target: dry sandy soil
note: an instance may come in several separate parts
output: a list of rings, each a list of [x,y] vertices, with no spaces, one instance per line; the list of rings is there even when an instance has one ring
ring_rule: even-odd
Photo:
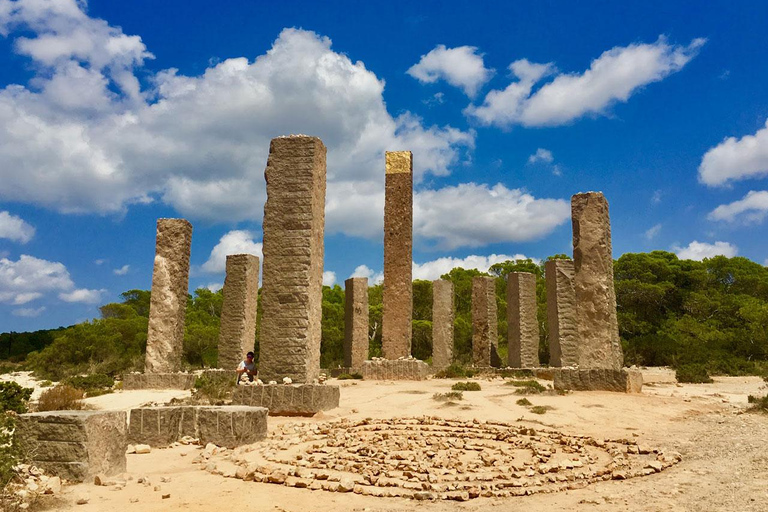
[[[335,418],[351,419],[436,416],[453,419],[495,420],[536,427],[544,426],[568,434],[607,438],[630,438],[652,447],[678,451],[683,457],[682,462],[657,474],[620,481],[599,482],[581,489],[549,494],[504,498],[478,498],[464,502],[442,501],[417,501],[400,498],[383,498],[242,481],[208,473],[192,461],[203,449],[192,445],[156,450],[144,455],[128,454],[128,472],[132,478],[121,491],[88,483],[66,486],[60,498],[46,506],[60,510],[95,511],[228,510],[251,511],[422,511],[457,510],[467,511],[512,510],[543,511],[557,510],[654,511],[768,511],[768,415],[745,413],[748,394],[766,394],[765,384],[758,378],[716,378],[713,384],[675,385],[673,373],[665,369],[644,370],[645,385],[642,395],[629,395],[601,392],[576,392],[563,396],[529,396],[534,404],[554,407],[544,415],[533,414],[515,402],[520,397],[500,379],[481,380],[482,392],[466,392],[460,405],[448,406],[431,398],[434,393],[448,391],[454,381],[392,382],[341,381],[341,408],[321,414],[323,418],[270,418],[270,431],[280,424],[299,421],[320,422]],[[131,391],[89,399],[92,405],[101,409],[125,409],[150,401],[161,403],[180,393]],[[149,477],[152,487],[137,483],[138,477]],[[88,496],[88,504],[76,505],[76,499]]]

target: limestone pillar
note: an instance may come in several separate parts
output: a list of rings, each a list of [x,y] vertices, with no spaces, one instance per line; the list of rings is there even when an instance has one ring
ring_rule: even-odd
[[[573,278],[574,268],[572,260],[555,259],[547,261],[545,265],[545,274],[547,294],[547,317],[549,341],[550,367],[578,366],[578,338],[576,322],[576,304],[573,285]]]
[[[259,257],[248,254],[237,254],[226,256],[226,275],[223,291],[223,297],[218,348],[218,367],[229,370],[235,370],[237,366],[244,358],[246,353],[253,350],[255,337],[258,295],[259,273]]]
[[[472,336],[473,358],[473,364],[480,367],[499,366],[497,347],[497,309],[495,291],[495,278],[491,277],[477,276],[472,279],[472,313],[473,331]]]
[[[179,371],[181,367],[188,288],[190,250],[191,246],[192,225],[184,219],[158,219],[157,223],[156,246],[151,293],[145,365],[145,373],[166,373]]]
[[[451,365],[453,358],[454,334],[454,289],[452,281],[440,279],[433,281],[432,333],[432,341],[433,345],[432,360],[433,369],[441,369]]]
[[[319,375],[322,304],[322,283],[324,248],[324,215],[326,187],[326,148],[319,138],[300,135],[272,139],[266,168],[267,198],[264,209],[263,234],[262,320],[261,324],[259,370],[261,379],[266,382],[273,380],[280,382],[288,376],[295,383],[311,383]]]
[[[369,328],[368,283],[368,279],[364,277],[355,277],[345,280],[345,327],[344,350],[344,365],[349,368],[360,369],[364,361],[368,360],[369,342],[368,332]]]
[[[573,232],[574,262],[574,290],[578,313],[579,366],[583,368],[622,368],[623,358],[618,329],[613,273],[613,265],[608,202],[600,191],[575,194],[571,199]]]
[[[528,272],[512,272],[507,275],[507,288],[506,292],[507,306],[508,342],[508,365],[513,368],[534,368],[540,366],[539,359],[539,327],[537,317],[536,284],[536,275]]]
[[[384,232],[384,269],[382,331],[382,350],[384,358],[391,359],[410,356],[411,352],[412,328],[412,245],[413,199],[412,153],[408,151],[386,152]]]

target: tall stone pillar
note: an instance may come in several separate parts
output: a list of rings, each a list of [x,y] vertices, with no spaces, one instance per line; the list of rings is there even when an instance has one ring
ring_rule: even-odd
[[[508,333],[508,365],[513,368],[534,368],[539,366],[539,327],[537,317],[536,284],[536,275],[528,272],[512,272],[507,275],[507,288],[506,292]]]
[[[573,284],[574,266],[572,260],[555,259],[547,261],[545,265],[545,274],[547,294],[547,313],[550,359],[549,363],[550,367],[565,367],[578,365],[578,338],[576,321],[577,307],[575,299]]]
[[[433,350],[432,355],[432,365],[434,369],[441,369],[451,365],[453,358],[454,334],[454,289],[452,281],[440,279],[433,281],[432,333]]]
[[[259,273],[259,257],[248,254],[238,254],[226,256],[226,275],[223,291],[223,297],[218,348],[218,367],[229,370],[235,370],[247,352],[253,350],[255,337],[258,295]]]
[[[267,198],[264,209],[263,236],[262,320],[261,324],[259,370],[262,381],[279,381],[286,377],[291,378],[294,383],[310,383],[319,376],[322,304],[322,283],[324,248],[324,215],[326,187],[326,148],[319,138],[300,135],[274,138],[271,143],[265,174],[267,185]]]
[[[156,247],[152,283],[145,364],[145,373],[169,373],[179,371],[181,366],[185,323],[185,312],[187,303],[190,253],[191,247],[192,225],[184,219],[157,219]]]
[[[574,290],[578,313],[579,364],[580,368],[607,368],[620,369],[623,365],[623,355],[619,337],[613,274],[613,265],[608,202],[600,191],[575,194],[571,199],[573,232],[574,262]]]
[[[369,346],[369,336],[368,278],[362,277],[354,277],[345,280],[345,327],[344,350],[344,366],[351,368],[359,369],[368,358]]]
[[[386,152],[385,208],[384,217],[384,273],[383,296],[382,337],[382,351],[385,359],[394,359],[411,356],[412,324],[412,246],[413,198],[412,152],[408,151]]]
[[[472,311],[473,333],[472,339],[473,355],[473,364],[480,367],[499,366],[499,361],[497,349],[497,334],[498,330],[497,309],[495,291],[495,277],[476,276],[472,281]]]

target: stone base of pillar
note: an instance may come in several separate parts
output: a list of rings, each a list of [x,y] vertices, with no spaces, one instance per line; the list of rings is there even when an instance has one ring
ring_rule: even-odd
[[[333,409],[339,407],[340,395],[340,390],[339,386],[321,384],[300,384],[296,385],[274,384],[266,385],[242,385],[237,387],[233,394],[233,404],[268,408],[270,416],[311,416],[319,412]]]
[[[404,359],[390,360],[376,359],[364,362],[360,370],[364,380],[424,380],[431,374],[431,367],[423,361],[416,359]]]
[[[187,373],[131,373],[124,375],[123,382],[123,389],[128,390],[151,389],[178,389],[180,390],[193,389],[195,382],[195,375]]]
[[[126,472],[127,419],[125,411],[52,411],[20,415],[15,434],[16,439],[24,452],[30,455],[30,463],[45,470],[49,475],[58,476],[64,479],[81,482],[99,474],[109,476]]]
[[[610,369],[591,369],[569,368],[554,369],[554,389],[560,390],[591,391],[595,390],[631,393],[640,393],[642,389],[642,375],[640,371],[626,368],[618,370]]]

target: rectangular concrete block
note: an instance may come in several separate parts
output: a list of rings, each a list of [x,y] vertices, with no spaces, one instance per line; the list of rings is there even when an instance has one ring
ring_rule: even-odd
[[[146,373],[165,373],[178,371],[181,367],[187,298],[188,294],[189,265],[192,231],[192,225],[184,219],[157,219],[156,246],[150,304],[145,370]]]
[[[412,278],[413,188],[412,155],[411,151],[391,151],[386,153],[384,232],[384,277],[382,303],[382,353],[385,358],[393,360],[411,355],[413,298],[412,293]]]
[[[537,316],[536,283],[536,274],[524,272],[512,272],[507,275],[507,288],[506,292],[508,333],[508,365],[513,368],[532,368],[539,367],[539,326]]]
[[[472,333],[473,365],[478,367],[501,366],[497,350],[498,338],[498,329],[497,308],[495,290],[495,277],[475,276],[472,281],[472,317],[473,329]]]
[[[389,360],[377,358],[373,360],[364,362],[361,368],[361,373],[364,380],[423,380],[427,378],[430,373],[430,366],[421,360],[413,359]]]
[[[344,351],[344,363],[346,367],[358,368],[368,359],[369,345],[369,336],[368,278],[362,277],[354,277],[345,280],[345,326]]]
[[[593,391],[597,390],[630,393],[640,393],[642,389],[642,375],[639,370],[627,369],[618,369],[594,368],[590,369],[576,368],[560,368],[554,370],[554,388],[560,390]]]
[[[246,353],[254,349],[257,311],[259,278],[259,257],[248,254],[227,255],[226,262],[226,275],[223,290],[223,298],[218,347],[218,367],[223,369],[234,370],[245,357]]]
[[[127,414],[123,411],[53,411],[20,415],[15,436],[23,451],[27,453],[33,464],[45,470],[48,474],[75,481],[83,481],[97,474],[113,475],[125,472],[126,468],[127,424]]]
[[[233,404],[267,408],[271,416],[311,416],[320,411],[330,410],[339,407],[340,390],[338,386],[319,384],[310,384],[292,385],[274,384],[274,385],[240,386],[233,393]]]
[[[193,389],[195,382],[195,375],[186,373],[158,373],[144,374],[131,373],[123,375],[123,390],[129,390],[152,389],[181,389],[179,390]]]
[[[619,337],[614,284],[610,223],[608,202],[601,192],[588,192],[574,195],[571,201],[572,214],[574,258],[574,291],[577,308],[577,323],[579,346],[579,368],[602,368],[621,369],[623,362],[623,355]]]
[[[326,149],[320,138],[303,136],[277,137],[272,140],[265,175],[267,186],[267,200],[264,207],[263,234],[262,320],[261,324],[259,372],[264,381],[281,381],[285,377],[290,377],[294,383],[312,383],[319,375],[322,306],[322,288],[326,178]]]
[[[181,425],[184,407],[149,407],[132,409],[129,414],[129,424],[128,439],[131,444],[147,444],[153,447],[166,447],[180,438]]]
[[[454,291],[453,282],[446,280],[434,280],[433,286],[432,329],[432,340],[433,344],[432,363],[433,369],[438,370],[450,366],[453,360],[454,336]]]
[[[239,406],[199,406],[197,412],[198,436],[202,445],[210,443],[231,448],[254,443],[264,439],[267,434],[267,422],[268,410],[263,407]]]
[[[573,285],[574,266],[572,260],[557,259],[547,261],[545,265],[545,274],[547,294],[547,318],[550,357],[549,366],[554,367],[570,367],[579,365],[579,355],[577,317],[577,307]]]

